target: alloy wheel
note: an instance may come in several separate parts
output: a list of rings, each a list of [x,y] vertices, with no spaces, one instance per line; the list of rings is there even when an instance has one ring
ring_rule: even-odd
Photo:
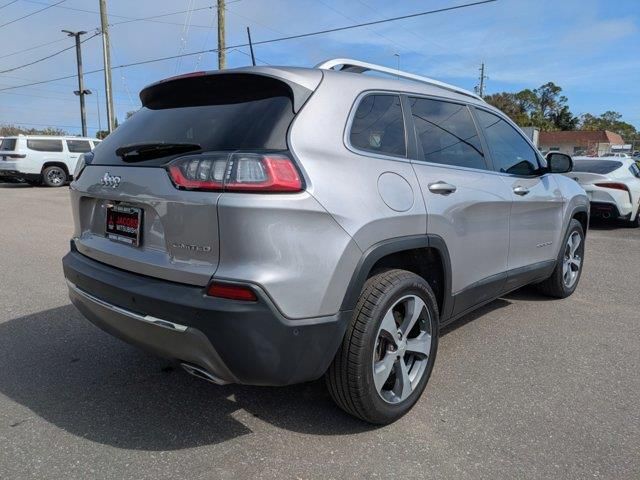
[[[386,313],[378,330],[373,357],[373,377],[376,390],[380,397],[385,401],[392,404],[397,404],[407,399],[419,384],[426,370],[431,350],[431,320],[429,311],[421,298],[415,295],[407,295],[396,301]]]
[[[575,230],[569,237],[566,245],[563,260],[563,282],[566,288],[572,288],[578,277],[582,263],[582,251],[581,247],[582,241],[581,235]]]

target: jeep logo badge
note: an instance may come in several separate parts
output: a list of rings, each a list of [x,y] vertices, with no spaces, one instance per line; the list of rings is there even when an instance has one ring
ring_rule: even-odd
[[[108,172],[106,172],[102,178],[100,180],[100,184],[104,186],[113,188],[114,189],[118,187],[121,181],[121,177],[112,175]]]

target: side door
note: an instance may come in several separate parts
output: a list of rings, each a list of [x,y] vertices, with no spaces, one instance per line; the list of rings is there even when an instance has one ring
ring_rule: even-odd
[[[409,105],[417,143],[417,158],[412,162],[421,188],[427,212],[427,233],[441,236],[448,248],[451,262],[451,286],[454,297],[453,315],[458,315],[475,306],[500,294],[506,281],[507,260],[509,244],[509,217],[512,201],[511,192],[499,176],[492,170],[471,112],[466,104],[432,98],[408,96],[406,100]]]
[[[65,140],[68,152],[68,158],[67,162],[68,170],[72,176],[79,157],[82,153],[91,152],[91,144],[89,140],[79,139],[67,139]]]
[[[546,173],[544,162],[534,148],[519,130],[499,115],[476,107],[475,112],[491,154],[493,167],[509,190],[513,201],[510,218],[510,241],[508,261],[509,275],[508,288],[528,283],[547,273],[556,259],[562,234],[563,197],[553,174]]]

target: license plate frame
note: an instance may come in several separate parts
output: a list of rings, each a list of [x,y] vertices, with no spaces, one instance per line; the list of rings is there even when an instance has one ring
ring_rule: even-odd
[[[143,208],[122,204],[111,204],[106,206],[105,227],[105,236],[112,241],[138,247],[141,245],[142,236]]]

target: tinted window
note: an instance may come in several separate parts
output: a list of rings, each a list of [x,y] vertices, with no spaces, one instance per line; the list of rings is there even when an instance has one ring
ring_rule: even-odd
[[[491,152],[495,171],[518,175],[530,175],[536,173],[539,168],[537,157],[534,150],[516,130],[509,124],[496,115],[481,110],[477,110],[479,120],[480,124],[484,131],[487,142]]]
[[[89,141],[81,140],[66,140],[69,152],[76,153],[83,153],[91,151],[91,146]]]
[[[635,163],[631,165],[630,170],[633,175],[638,178],[640,178],[640,167]]]
[[[0,146],[0,150],[10,151],[14,151],[16,146],[17,140],[18,139],[14,139],[6,138],[1,141]]]
[[[36,151],[49,152],[63,152],[62,140],[46,139],[27,139],[27,147],[32,150]]]
[[[422,147],[424,160],[430,162],[472,168],[485,169],[486,166],[478,133],[468,108],[464,105],[455,104],[436,100],[412,98],[410,100],[417,138]]]
[[[396,95],[369,95],[360,102],[352,122],[350,134],[350,142],[356,148],[377,153],[400,156],[406,156],[405,132],[400,97]]]
[[[204,151],[235,150],[287,150],[287,130],[294,116],[292,102],[289,94],[278,91],[269,96],[270,91],[263,91],[255,85],[253,90],[247,90],[244,96],[228,97],[224,95],[216,96],[209,92],[199,92],[197,97],[184,99],[184,103],[192,104],[201,101],[206,104],[191,106],[179,106],[180,97],[177,93],[169,98],[170,104],[153,103],[151,107],[143,107],[110,134],[101,142],[94,158],[93,164],[121,164],[122,160],[114,154],[115,150],[122,146],[133,144],[162,142],[199,144]]]
[[[601,174],[608,174],[621,167],[623,165],[620,161],[604,160],[574,160],[573,172],[579,172]]]

